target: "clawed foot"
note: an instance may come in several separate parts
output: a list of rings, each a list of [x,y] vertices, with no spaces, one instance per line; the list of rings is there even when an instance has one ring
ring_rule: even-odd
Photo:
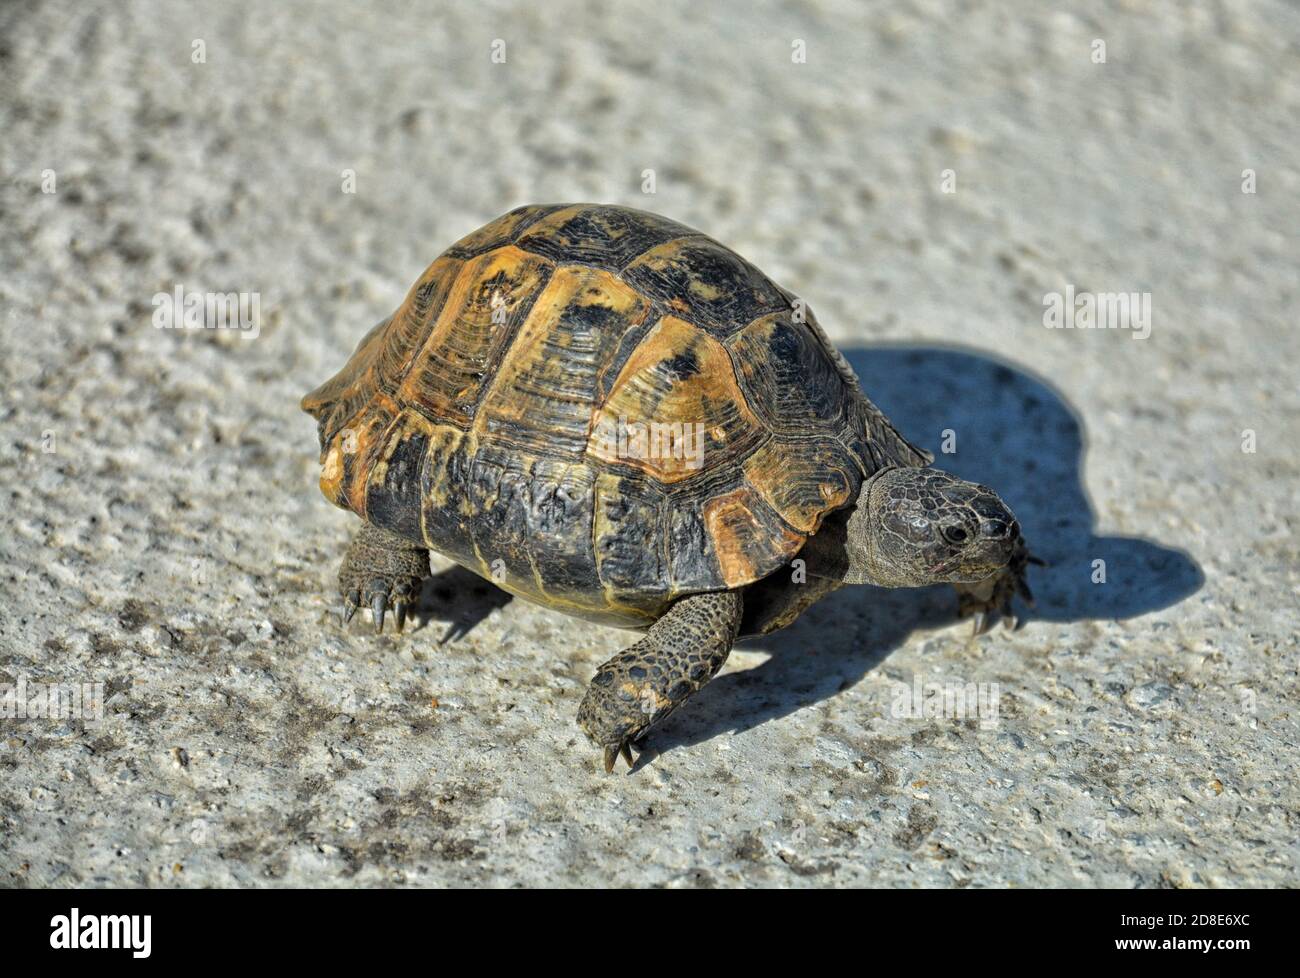
[[[601,749],[605,773],[611,773],[620,755],[632,769],[634,762],[630,748],[647,730],[678,708],[715,675],[725,661],[740,626],[743,609],[742,598],[736,591],[693,595],[680,599],[650,628],[646,636],[602,665],[588,688],[578,711],[578,724]]]
[[[643,681],[639,683],[615,662],[606,664],[593,680],[585,695],[578,712],[578,724],[602,751],[604,769],[607,774],[612,772],[620,755],[631,769],[635,763],[630,747],[631,743],[639,739],[654,721],[666,715],[667,709],[657,709],[660,699],[649,684]]]
[[[402,631],[409,611],[414,606],[429,571],[428,551],[388,531],[366,524],[359,531],[343,562],[339,575],[343,624],[349,623],[362,605],[370,609],[376,633],[382,632],[387,612],[392,611],[398,633]]]
[[[381,578],[372,578],[364,588],[351,588],[343,593],[342,621],[349,623],[363,602],[370,610],[376,633],[382,633],[387,611],[392,610],[398,634],[403,631],[409,609],[417,600],[421,581],[411,578],[388,581]]]
[[[1007,628],[1015,628],[1017,620],[1012,608],[1012,599],[1018,595],[1030,608],[1034,607],[1034,598],[1026,580],[1027,565],[1046,566],[1044,561],[1031,555],[1022,544],[1003,571],[981,582],[955,585],[959,598],[958,615],[963,618],[974,614],[973,635],[979,635],[988,631],[999,617]]]

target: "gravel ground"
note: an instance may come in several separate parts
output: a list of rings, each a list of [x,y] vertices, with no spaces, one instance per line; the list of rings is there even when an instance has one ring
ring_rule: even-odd
[[[1285,2],[1103,2],[1085,17],[1030,3],[544,4],[86,2],[9,4],[0,13],[0,493],[0,684],[103,683],[103,719],[0,718],[0,883],[11,886],[541,885],[768,886],[1296,886],[1300,810],[1294,770],[1298,740],[1296,227],[1300,227],[1300,11]],[[1000,489],[1048,566],[1031,577],[1040,602],[1019,628],[972,639],[950,589],[839,591],[785,632],[737,648],[718,680],[654,733],[634,772],[607,777],[572,720],[587,680],[630,637],[526,604],[445,563],[422,597],[419,626],[400,637],[337,622],[333,577],[354,520],[320,498],[313,422],[296,407],[448,243],[518,203],[605,200],[661,212],[713,234],[811,302],[879,405],[947,468]],[[1150,331],[1044,329],[1044,296],[1066,290],[1150,293]],[[177,289],[258,294],[257,332],[155,329],[154,297]],[[932,683],[981,683],[997,714],[909,716],[905,694]]]

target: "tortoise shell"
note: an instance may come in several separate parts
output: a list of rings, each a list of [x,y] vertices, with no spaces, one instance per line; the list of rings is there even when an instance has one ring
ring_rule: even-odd
[[[615,205],[521,206],[456,243],[426,269],[394,314],[368,332],[343,370],[301,401],[319,423],[322,492],[333,503],[436,550],[520,596],[586,618],[619,625],[645,626],[681,595],[742,587],[768,576],[793,558],[827,513],[852,503],[864,478],[887,465],[925,465],[929,456],[907,442],[861,392],[854,374],[801,303],[736,254],[698,231],[655,215]]]

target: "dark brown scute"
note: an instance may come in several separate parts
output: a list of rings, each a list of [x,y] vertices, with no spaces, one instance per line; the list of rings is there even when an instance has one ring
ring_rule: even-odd
[[[671,240],[697,234],[692,229],[652,213],[614,206],[579,204],[554,210],[532,224],[516,238],[520,246],[562,264],[581,263],[617,271],[652,248]]]
[[[840,375],[806,325],[793,322],[789,311],[755,319],[730,338],[727,344],[749,402],[770,430],[798,437],[840,427],[848,403]]]
[[[673,313],[696,323],[723,339],[761,315],[790,308],[785,295],[756,268],[730,250],[707,237],[697,236],[668,242],[640,255],[624,269],[623,276],[627,281],[667,306]]]
[[[429,436],[420,430],[407,429],[395,434],[382,459],[382,471],[374,471],[366,483],[366,517],[371,522],[411,540],[423,540],[421,521],[422,473],[429,446]]]
[[[527,205],[516,208],[478,229],[456,242],[444,254],[459,258],[471,258],[511,243],[526,229],[534,223],[547,215],[571,205],[556,204],[552,205]]]

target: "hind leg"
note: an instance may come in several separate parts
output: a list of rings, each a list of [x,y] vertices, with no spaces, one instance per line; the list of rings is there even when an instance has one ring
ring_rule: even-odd
[[[361,604],[370,608],[377,633],[382,631],[386,611],[391,607],[396,620],[397,632],[402,631],[408,610],[418,598],[423,582],[430,574],[429,551],[421,545],[392,532],[364,522],[356,533],[343,561],[338,577],[343,603],[343,622],[349,622]]]

